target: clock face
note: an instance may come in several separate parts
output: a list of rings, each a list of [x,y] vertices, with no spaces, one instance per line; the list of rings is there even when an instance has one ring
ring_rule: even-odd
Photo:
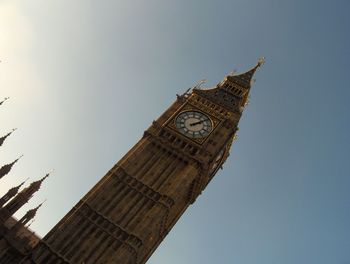
[[[186,111],[179,114],[176,119],[175,122],[176,127],[180,133],[190,138],[203,138],[209,135],[212,130],[213,125],[211,119],[206,115],[200,112],[196,111]]]

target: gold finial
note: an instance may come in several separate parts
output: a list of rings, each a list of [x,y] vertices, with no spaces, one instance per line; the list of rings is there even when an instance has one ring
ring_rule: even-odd
[[[262,57],[258,59],[258,63],[257,66],[259,66],[259,67],[263,65],[265,62],[265,57]]]
[[[194,89],[200,89],[202,84],[203,84],[208,80],[205,79],[203,79],[199,81],[193,88]]]
[[[234,76],[237,72],[237,70],[236,69],[232,70],[229,74],[229,76]]]

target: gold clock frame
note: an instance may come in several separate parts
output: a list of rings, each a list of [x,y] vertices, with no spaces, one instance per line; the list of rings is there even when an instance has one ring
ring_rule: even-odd
[[[208,113],[189,103],[186,103],[185,105],[178,110],[175,114],[170,117],[166,124],[166,126],[170,128],[173,131],[185,138],[198,144],[202,145],[213,132],[216,128],[217,126],[220,122],[220,120]],[[185,135],[180,132],[179,131],[176,126],[176,120],[178,116],[184,112],[189,112],[187,111],[192,111],[199,112],[209,117],[209,118],[212,123],[212,129],[208,135],[202,138],[192,138]]]

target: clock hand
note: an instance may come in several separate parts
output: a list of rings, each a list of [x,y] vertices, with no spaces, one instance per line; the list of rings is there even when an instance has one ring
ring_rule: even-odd
[[[199,122],[191,123],[190,126],[194,126],[202,123],[204,121],[197,121]]]

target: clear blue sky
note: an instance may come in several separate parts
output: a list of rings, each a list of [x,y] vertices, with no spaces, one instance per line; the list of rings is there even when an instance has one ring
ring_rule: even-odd
[[[1,194],[27,177],[34,181],[54,167],[55,172],[45,183],[41,190],[17,216],[47,198],[31,228],[43,236],[142,135],[151,122],[175,100],[175,94],[182,92],[203,78],[208,79],[207,87],[213,86],[232,70],[245,71],[255,64],[260,56],[266,56],[266,63],[255,76],[257,80],[252,90],[250,103],[240,122],[239,139],[233,146],[230,157],[223,168],[196,202],[183,216],[150,260],[149,264],[209,264],[216,263],[263,264],[350,264],[350,143],[349,75],[350,65],[350,2],[346,0],[322,1],[283,0],[191,1],[96,1],[38,0],[26,1],[0,1],[0,97],[12,97],[0,109],[1,135],[15,127],[19,127],[0,150],[0,164],[8,163],[21,154],[25,155],[8,176],[1,180]]]

